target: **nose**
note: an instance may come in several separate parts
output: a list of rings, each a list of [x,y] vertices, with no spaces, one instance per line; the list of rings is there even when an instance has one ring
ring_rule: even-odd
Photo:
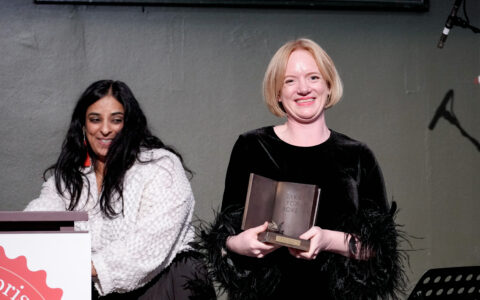
[[[309,85],[306,79],[300,79],[298,85],[298,94],[303,95],[305,95],[309,94],[311,90]]]
[[[109,122],[103,122],[101,127],[100,130],[101,134],[104,136],[108,136],[112,131],[111,127],[110,126]]]

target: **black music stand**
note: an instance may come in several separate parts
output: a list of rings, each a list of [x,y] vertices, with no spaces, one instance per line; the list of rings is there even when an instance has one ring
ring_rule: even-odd
[[[430,269],[422,276],[408,298],[408,300],[426,300],[430,299],[435,300],[451,299],[460,300],[480,300],[480,266],[467,266],[465,267],[457,267]]]

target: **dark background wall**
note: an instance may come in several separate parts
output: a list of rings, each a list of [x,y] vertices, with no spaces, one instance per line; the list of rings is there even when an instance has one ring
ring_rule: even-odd
[[[412,286],[429,268],[480,264],[479,218],[480,204],[480,151],[444,119],[440,119],[434,131],[428,131],[427,127],[437,107],[449,89],[455,90],[455,112],[463,127],[476,138],[480,138],[480,86],[472,82],[480,73],[480,35],[455,27],[451,32],[444,49],[436,49],[436,43],[454,1],[431,1],[429,12],[329,10],[111,6],[37,5],[30,0],[0,0],[0,160],[3,170],[0,175],[1,193],[0,210],[20,210],[39,193],[44,169],[57,159],[75,101],[88,84],[98,79],[111,78],[126,81],[138,97],[155,133],[183,153],[187,164],[197,173],[192,182],[197,203],[196,212],[200,218],[210,220],[221,201],[225,172],[232,146],[238,135],[247,130],[284,121],[269,114],[261,99],[261,82],[266,65],[276,49],[288,40],[300,37],[312,38],[325,48],[336,63],[345,85],[343,101],[327,112],[327,121],[330,127],[367,143],[375,152],[384,172],[389,198],[397,201],[400,209],[398,220],[409,234],[419,238],[410,240],[415,251],[410,253],[411,268],[407,270]],[[480,26],[480,1],[467,1],[471,24]]]

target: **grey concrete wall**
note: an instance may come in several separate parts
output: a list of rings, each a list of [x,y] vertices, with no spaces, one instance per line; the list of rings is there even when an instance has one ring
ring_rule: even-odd
[[[1,193],[0,210],[20,210],[39,193],[44,169],[56,160],[75,101],[88,84],[98,79],[111,78],[125,81],[134,91],[146,113],[153,131],[166,142],[175,146],[184,156],[186,162],[196,173],[192,183],[197,202],[196,214],[210,220],[221,199],[225,172],[232,145],[239,134],[250,129],[283,121],[270,115],[262,103],[260,85],[266,65],[276,49],[286,41],[299,37],[309,37],[321,44],[334,59],[345,84],[345,95],[341,103],[327,112],[327,122],[331,128],[366,142],[374,150],[383,169],[390,198],[398,202],[400,209],[398,219],[408,233],[419,238],[410,240],[416,250],[410,254],[411,268],[407,272],[413,285],[428,268],[480,264],[479,218],[480,204],[480,152],[443,118],[432,132],[426,129],[436,108],[449,89],[455,90],[455,113],[469,133],[480,139],[480,86],[473,83],[474,77],[480,74],[480,35],[454,27],[443,50],[436,49],[436,44],[453,1],[432,1],[428,13],[394,12],[202,8],[36,5],[30,0],[0,0],[0,160],[3,170],[0,175]],[[480,2],[468,0],[469,16],[473,25],[480,26]]]

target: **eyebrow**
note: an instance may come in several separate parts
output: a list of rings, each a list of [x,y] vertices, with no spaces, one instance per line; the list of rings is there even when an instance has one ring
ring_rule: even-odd
[[[319,71],[311,71],[304,74],[308,75],[317,74],[321,75],[323,74]],[[285,77],[297,77],[297,75],[295,74],[287,74],[286,72]]]
[[[87,115],[88,116],[98,116],[102,115],[100,113],[92,112]],[[122,115],[124,115],[124,113],[122,112],[115,112],[111,114],[111,116]]]

